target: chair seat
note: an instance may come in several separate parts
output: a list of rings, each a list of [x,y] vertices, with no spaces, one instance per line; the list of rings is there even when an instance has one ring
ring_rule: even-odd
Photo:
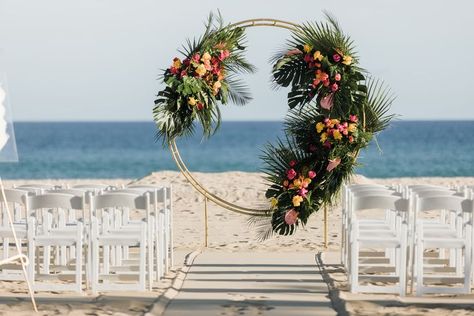
[[[465,240],[460,238],[447,238],[423,237],[422,240],[423,243],[425,248],[427,247],[436,248],[463,248],[466,244]]]
[[[396,237],[375,237],[375,239],[373,235],[371,236],[362,236],[358,238],[357,239],[357,240],[361,246],[386,247],[398,247],[400,244],[400,238]]]

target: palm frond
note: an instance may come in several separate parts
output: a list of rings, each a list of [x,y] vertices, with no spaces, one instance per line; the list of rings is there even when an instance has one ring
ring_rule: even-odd
[[[381,80],[369,78],[367,81],[367,98],[365,106],[365,127],[368,132],[377,133],[387,128],[390,122],[395,116],[394,114],[389,114],[390,109],[395,99],[389,88]]]

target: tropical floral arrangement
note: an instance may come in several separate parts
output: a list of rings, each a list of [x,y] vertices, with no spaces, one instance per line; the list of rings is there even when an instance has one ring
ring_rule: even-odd
[[[387,114],[394,99],[381,81],[371,79],[368,72],[359,67],[359,60],[352,41],[342,30],[334,18],[326,14],[327,22],[302,24],[295,28],[285,48],[272,58],[273,67],[272,77],[275,87],[289,87],[288,100],[289,111],[284,123],[286,138],[266,146],[262,155],[269,187],[266,193],[269,203],[267,217],[256,217],[251,220],[260,228],[263,239],[275,232],[282,235],[293,234],[297,227],[306,224],[310,215],[334,201],[342,184],[352,175],[360,150],[367,146],[374,136],[388,126],[393,115]],[[218,103],[227,104],[229,100],[243,105],[251,99],[244,85],[235,78],[236,74],[255,70],[243,57],[244,28],[223,25],[221,18],[216,26],[211,15],[204,35],[197,41],[189,42],[183,59],[175,58],[162,77],[167,87],[157,95],[154,117],[158,127],[158,136],[166,142],[193,132],[195,118],[201,122],[205,136],[211,135],[219,125],[220,117]]]
[[[204,136],[208,137],[219,127],[221,119],[219,104],[226,104],[230,101],[240,105],[246,104],[251,98],[243,82],[236,78],[236,74],[254,72],[254,67],[246,61],[243,55],[244,50],[245,34],[243,28],[224,26],[222,19],[211,14],[207,23],[204,35],[197,40],[189,41],[181,52],[185,56],[181,58],[175,57],[169,68],[165,70],[161,78],[167,88],[158,93],[153,112],[153,116],[158,128],[158,138],[161,138],[164,144],[178,137],[193,134],[195,125],[192,123],[196,120],[200,121],[203,128]]]

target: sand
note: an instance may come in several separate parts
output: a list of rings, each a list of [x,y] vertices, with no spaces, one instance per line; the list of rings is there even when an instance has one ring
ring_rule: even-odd
[[[285,252],[306,251],[324,251],[322,212],[318,212],[310,218],[306,227],[302,227],[292,236],[275,236],[263,242],[258,239],[258,229],[249,224],[249,217],[226,210],[212,203],[208,203],[209,217],[209,248],[227,252],[246,252],[250,251],[265,252],[278,252],[285,257]],[[196,192],[180,173],[171,171],[154,172],[142,179],[134,180],[127,179],[43,180],[4,180],[5,187],[30,183],[51,183],[62,186],[87,183],[101,183],[120,186],[128,183],[166,185],[171,184],[173,188],[174,214],[174,248],[182,255],[201,247],[204,242],[204,201],[202,196]],[[41,294],[40,307],[43,311],[42,315],[142,315],[161,292],[169,285],[174,275],[173,271],[165,281],[151,293],[109,293],[96,297],[87,292],[84,296],[72,294],[53,293]],[[209,191],[229,201],[243,206],[260,208],[265,203],[264,194],[266,186],[260,173],[226,172],[224,173],[195,173],[196,178],[206,186]],[[29,315],[29,307],[24,285],[20,282],[5,282],[0,282],[0,315]],[[474,185],[474,178],[408,178],[370,179],[357,175],[354,180],[356,183],[405,184]],[[341,209],[337,206],[330,208],[329,223],[329,250],[339,250],[339,244]],[[21,300],[14,297],[22,296]]]

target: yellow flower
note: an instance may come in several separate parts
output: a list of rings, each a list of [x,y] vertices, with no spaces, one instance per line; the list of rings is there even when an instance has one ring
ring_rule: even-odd
[[[297,207],[300,206],[301,202],[303,201],[303,197],[299,196],[300,195],[295,195],[292,200],[293,206]]]
[[[312,46],[308,44],[305,44],[304,47],[304,52],[306,53],[310,53],[312,49]]]
[[[214,81],[213,88],[214,94],[217,94],[218,93],[220,88],[221,88],[221,83],[220,81],[216,81],[215,83]]]
[[[194,97],[189,97],[188,100],[188,104],[192,106],[196,105],[197,101]]]
[[[277,199],[274,197],[273,196],[270,200],[271,204],[271,209],[275,209],[277,207],[278,203],[278,199]]]
[[[305,178],[303,182],[307,185],[308,185],[313,181],[309,178]]]
[[[322,143],[324,143],[327,139],[327,135],[326,133],[322,133],[320,137],[321,144]]]
[[[176,68],[180,68],[182,64],[179,58],[174,58],[172,67]]]
[[[197,70],[195,70],[198,75],[201,76],[201,77],[205,75],[207,71],[204,65],[203,64],[199,64],[199,66],[195,69]]]
[[[324,57],[321,53],[320,51],[316,51],[313,56],[314,60],[317,60],[322,61],[322,60]]]
[[[322,129],[323,130],[325,126],[326,125],[321,122],[320,122],[316,124],[316,127],[317,133],[321,133]]]
[[[344,56],[343,59],[342,63],[346,65],[350,65],[352,62],[352,57],[350,56]]]
[[[353,123],[352,123],[348,125],[348,130],[350,133],[354,133],[357,129],[357,124]]]
[[[301,181],[299,179],[295,179],[293,182],[293,186],[296,187],[300,187],[301,185]]]
[[[342,134],[338,131],[340,130],[335,130],[333,133],[333,135],[334,139],[339,140],[343,139],[342,138]]]
[[[333,126],[340,123],[341,122],[337,119],[331,119],[331,123]]]
[[[206,61],[207,59],[207,61],[211,60],[211,55],[207,52],[206,52],[202,55],[201,59],[202,61]]]

